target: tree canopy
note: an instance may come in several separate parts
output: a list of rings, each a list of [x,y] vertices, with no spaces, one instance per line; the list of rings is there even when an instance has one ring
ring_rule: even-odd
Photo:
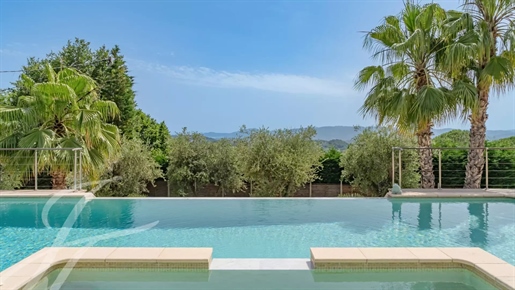
[[[486,138],[486,125],[488,117],[487,112],[491,93],[495,91],[506,91],[513,88],[515,77],[515,21],[515,0],[463,0],[465,13],[455,12],[450,29],[455,36],[448,50],[447,62],[454,78],[468,79],[474,84],[477,103],[472,109],[469,118],[471,127],[470,128],[469,142],[472,149],[468,153],[464,188],[480,188],[485,162],[483,157]]]
[[[73,69],[68,68],[55,72],[51,65],[46,64],[45,68],[46,76],[46,81],[38,83],[26,75],[22,75],[19,85],[28,95],[18,97],[16,106],[0,106],[0,117],[2,128],[0,135],[0,147],[5,148],[82,148],[82,168],[86,175],[94,179],[98,178],[110,157],[117,153],[119,146],[119,132],[116,126],[107,122],[118,116],[119,110],[114,102],[99,99],[96,90],[96,83],[89,77]],[[48,169],[52,177],[52,185],[54,189],[62,189],[66,187],[65,181],[67,173],[72,170],[74,153],[70,151],[42,151],[39,157],[37,166]],[[35,170],[33,163],[23,164],[17,164],[17,158],[9,155],[14,154],[19,158],[29,158],[35,154],[33,150],[23,150],[21,151],[1,151],[6,157],[5,167],[18,167],[23,166],[22,172],[26,174]]]
[[[121,143],[121,151],[119,157],[117,157],[103,174],[103,178],[111,181],[105,185],[95,194],[101,196],[116,196],[121,197],[144,193],[148,192],[147,185],[152,184],[153,186],[155,180],[164,176],[160,169],[160,165],[155,161],[149,148],[140,139],[123,139]]]
[[[431,140],[432,130],[435,123],[443,123],[454,117],[464,115],[475,103],[475,92],[471,83],[458,80],[448,85],[448,74],[441,69],[441,62],[448,40],[446,32],[447,12],[436,3],[424,5],[416,4],[412,1],[406,1],[404,8],[398,16],[388,16],[384,18],[383,23],[376,27],[366,34],[364,46],[372,50],[372,57],[380,60],[380,65],[367,67],[360,71],[356,85],[358,89],[370,88],[361,110],[362,115],[371,115],[377,118],[379,125],[386,123],[392,124],[417,136],[418,147],[429,149],[419,150],[422,179],[421,184],[422,188],[433,188],[435,184],[432,167]]]
[[[316,133],[314,127],[310,127],[297,130],[281,130],[271,131],[264,128],[253,130],[249,130],[242,128],[241,132],[247,136],[238,141],[241,152],[243,174],[246,181],[252,183],[253,195],[262,196],[291,196],[294,192],[307,183],[314,181],[317,177],[316,173],[321,165],[320,160],[322,149],[313,139]]]
[[[115,119],[111,121],[120,128],[122,132],[126,131],[127,123],[134,117],[136,110],[135,93],[132,87],[134,83],[133,77],[128,75],[128,68],[119,47],[116,46],[110,49],[104,46],[102,46],[96,50],[92,50],[88,41],[76,38],[73,42],[69,41],[60,51],[48,53],[44,59],[39,59],[32,57],[28,59],[27,65],[23,66],[22,73],[39,83],[48,81],[48,77],[45,71],[45,67],[48,63],[58,72],[63,69],[70,68],[74,69],[84,75],[87,75],[97,83],[96,90],[100,99],[114,102],[120,110],[119,116]],[[16,98],[27,94],[28,92],[23,84],[23,80],[20,80],[14,83],[14,91]]]
[[[379,128],[377,129],[366,129],[356,137],[350,145],[348,149],[344,151],[341,162],[343,169],[343,177],[364,194],[375,196],[384,196],[392,184],[392,147],[413,147],[416,145],[414,138],[407,136],[396,130],[388,128]],[[402,150],[402,187],[409,188],[414,188],[418,187],[420,179],[417,152],[414,150]]]

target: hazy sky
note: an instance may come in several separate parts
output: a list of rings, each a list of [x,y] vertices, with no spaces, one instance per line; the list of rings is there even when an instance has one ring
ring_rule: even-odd
[[[359,70],[365,66],[373,64],[368,52],[362,49],[363,32],[379,24],[383,16],[399,13],[403,1],[360,1],[356,0],[318,1],[245,0],[191,1],[166,0],[156,1],[73,0],[49,1],[0,0],[0,70],[19,70],[29,56],[43,57],[47,52],[59,50],[70,39],[77,37],[91,41],[93,49],[103,44],[109,47],[118,44],[126,58],[131,75],[135,76],[138,106],[159,121],[165,120],[171,131],[179,131],[182,127],[201,132],[235,132],[243,123],[249,127],[288,128],[311,125],[373,125],[375,120],[362,118],[357,112],[362,103],[364,94],[353,89],[353,82]],[[514,92],[491,99],[488,125],[488,129],[515,129],[515,109]],[[0,88],[6,88],[18,75],[14,73],[0,73]],[[460,1],[437,1],[447,8],[457,9]],[[468,123],[451,123],[444,127],[468,128]]]

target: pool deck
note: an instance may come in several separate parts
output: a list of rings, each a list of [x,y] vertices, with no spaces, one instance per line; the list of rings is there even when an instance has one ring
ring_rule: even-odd
[[[391,198],[515,198],[515,189],[487,189],[489,190],[481,189],[402,189],[402,194],[393,194],[389,191],[384,197]]]
[[[462,268],[471,271],[500,289],[515,289],[515,267],[479,248],[311,248],[311,259],[212,259],[212,248],[126,248],[104,247],[62,248],[45,248],[28,257],[0,273],[0,290],[30,289],[52,271],[61,268],[146,268],[150,270],[169,269],[185,269],[189,271],[226,270],[337,270],[341,269],[370,270],[385,270],[406,269],[410,270],[433,269],[440,270]]]
[[[22,197],[73,197],[80,198],[85,197],[86,199],[90,199],[95,198],[95,195],[91,192],[75,190],[2,190],[0,193],[0,198],[5,197],[19,198]]]
[[[495,256],[479,248],[402,248],[391,247],[389,248],[311,248],[311,261],[314,269],[332,270],[343,269],[393,269],[397,268],[406,269],[439,269],[462,268],[466,269],[476,274],[483,279],[500,289],[515,289],[515,266],[510,264]]]

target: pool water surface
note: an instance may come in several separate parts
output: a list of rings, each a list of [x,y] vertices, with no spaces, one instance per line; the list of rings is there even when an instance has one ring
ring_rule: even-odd
[[[309,258],[309,247],[479,247],[497,256],[511,264],[515,264],[515,204],[514,199],[425,199],[421,200],[405,199],[270,199],[175,199],[129,198],[111,199],[97,198],[87,202],[76,198],[63,198],[56,200],[45,198],[0,198],[0,271],[10,266],[44,247],[60,246],[145,247],[213,247],[213,258]]]

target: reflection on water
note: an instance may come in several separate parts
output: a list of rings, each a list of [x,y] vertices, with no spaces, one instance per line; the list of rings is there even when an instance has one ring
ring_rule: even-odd
[[[66,239],[66,243],[74,243],[90,237],[109,235],[123,229],[134,228],[157,222],[155,226],[143,232],[100,241],[93,246],[116,247],[212,247],[214,258],[309,258],[309,247],[479,247],[515,265],[515,200],[503,199],[386,199],[382,198],[362,199],[134,199],[95,199],[85,204],[82,211],[76,205],[80,203],[78,199],[62,198],[49,209],[48,216],[49,228],[44,225],[42,218],[47,198],[0,199],[0,271],[42,248],[51,246],[69,215],[78,216]]]
[[[9,198],[7,199],[0,199],[0,205],[2,205],[0,212],[0,227],[41,228],[45,228],[45,221],[51,228],[60,228],[64,226],[67,219],[76,217],[73,228],[89,228],[102,227],[122,229],[127,228],[132,228],[134,223],[134,202],[130,199],[113,202],[102,202],[96,203],[92,208],[91,203],[82,199],[70,198],[61,198],[51,206],[46,208],[47,211],[45,215],[45,207],[48,203],[48,199],[40,198],[35,199],[23,198]]]
[[[418,220],[418,229],[421,230],[431,230],[432,214],[432,205],[434,204],[428,203],[420,203],[419,209]]]
[[[488,211],[484,209],[487,208],[488,204],[482,203],[475,204],[468,204],[468,211],[470,215],[470,223],[469,227],[470,237],[471,244],[475,246],[479,246],[483,245],[487,243],[488,216]]]
[[[488,202],[472,202],[467,204],[468,215],[468,236],[470,240],[470,246],[483,247],[488,244]],[[433,207],[437,207],[437,215],[435,214],[438,225],[438,229],[442,229],[442,202],[421,201],[416,203],[418,203],[419,207],[417,215],[417,222],[418,230],[422,231],[427,230],[432,230],[433,226]],[[407,202],[404,200],[392,200],[392,222],[398,221],[402,221],[402,210],[403,204],[413,204],[413,202]]]

